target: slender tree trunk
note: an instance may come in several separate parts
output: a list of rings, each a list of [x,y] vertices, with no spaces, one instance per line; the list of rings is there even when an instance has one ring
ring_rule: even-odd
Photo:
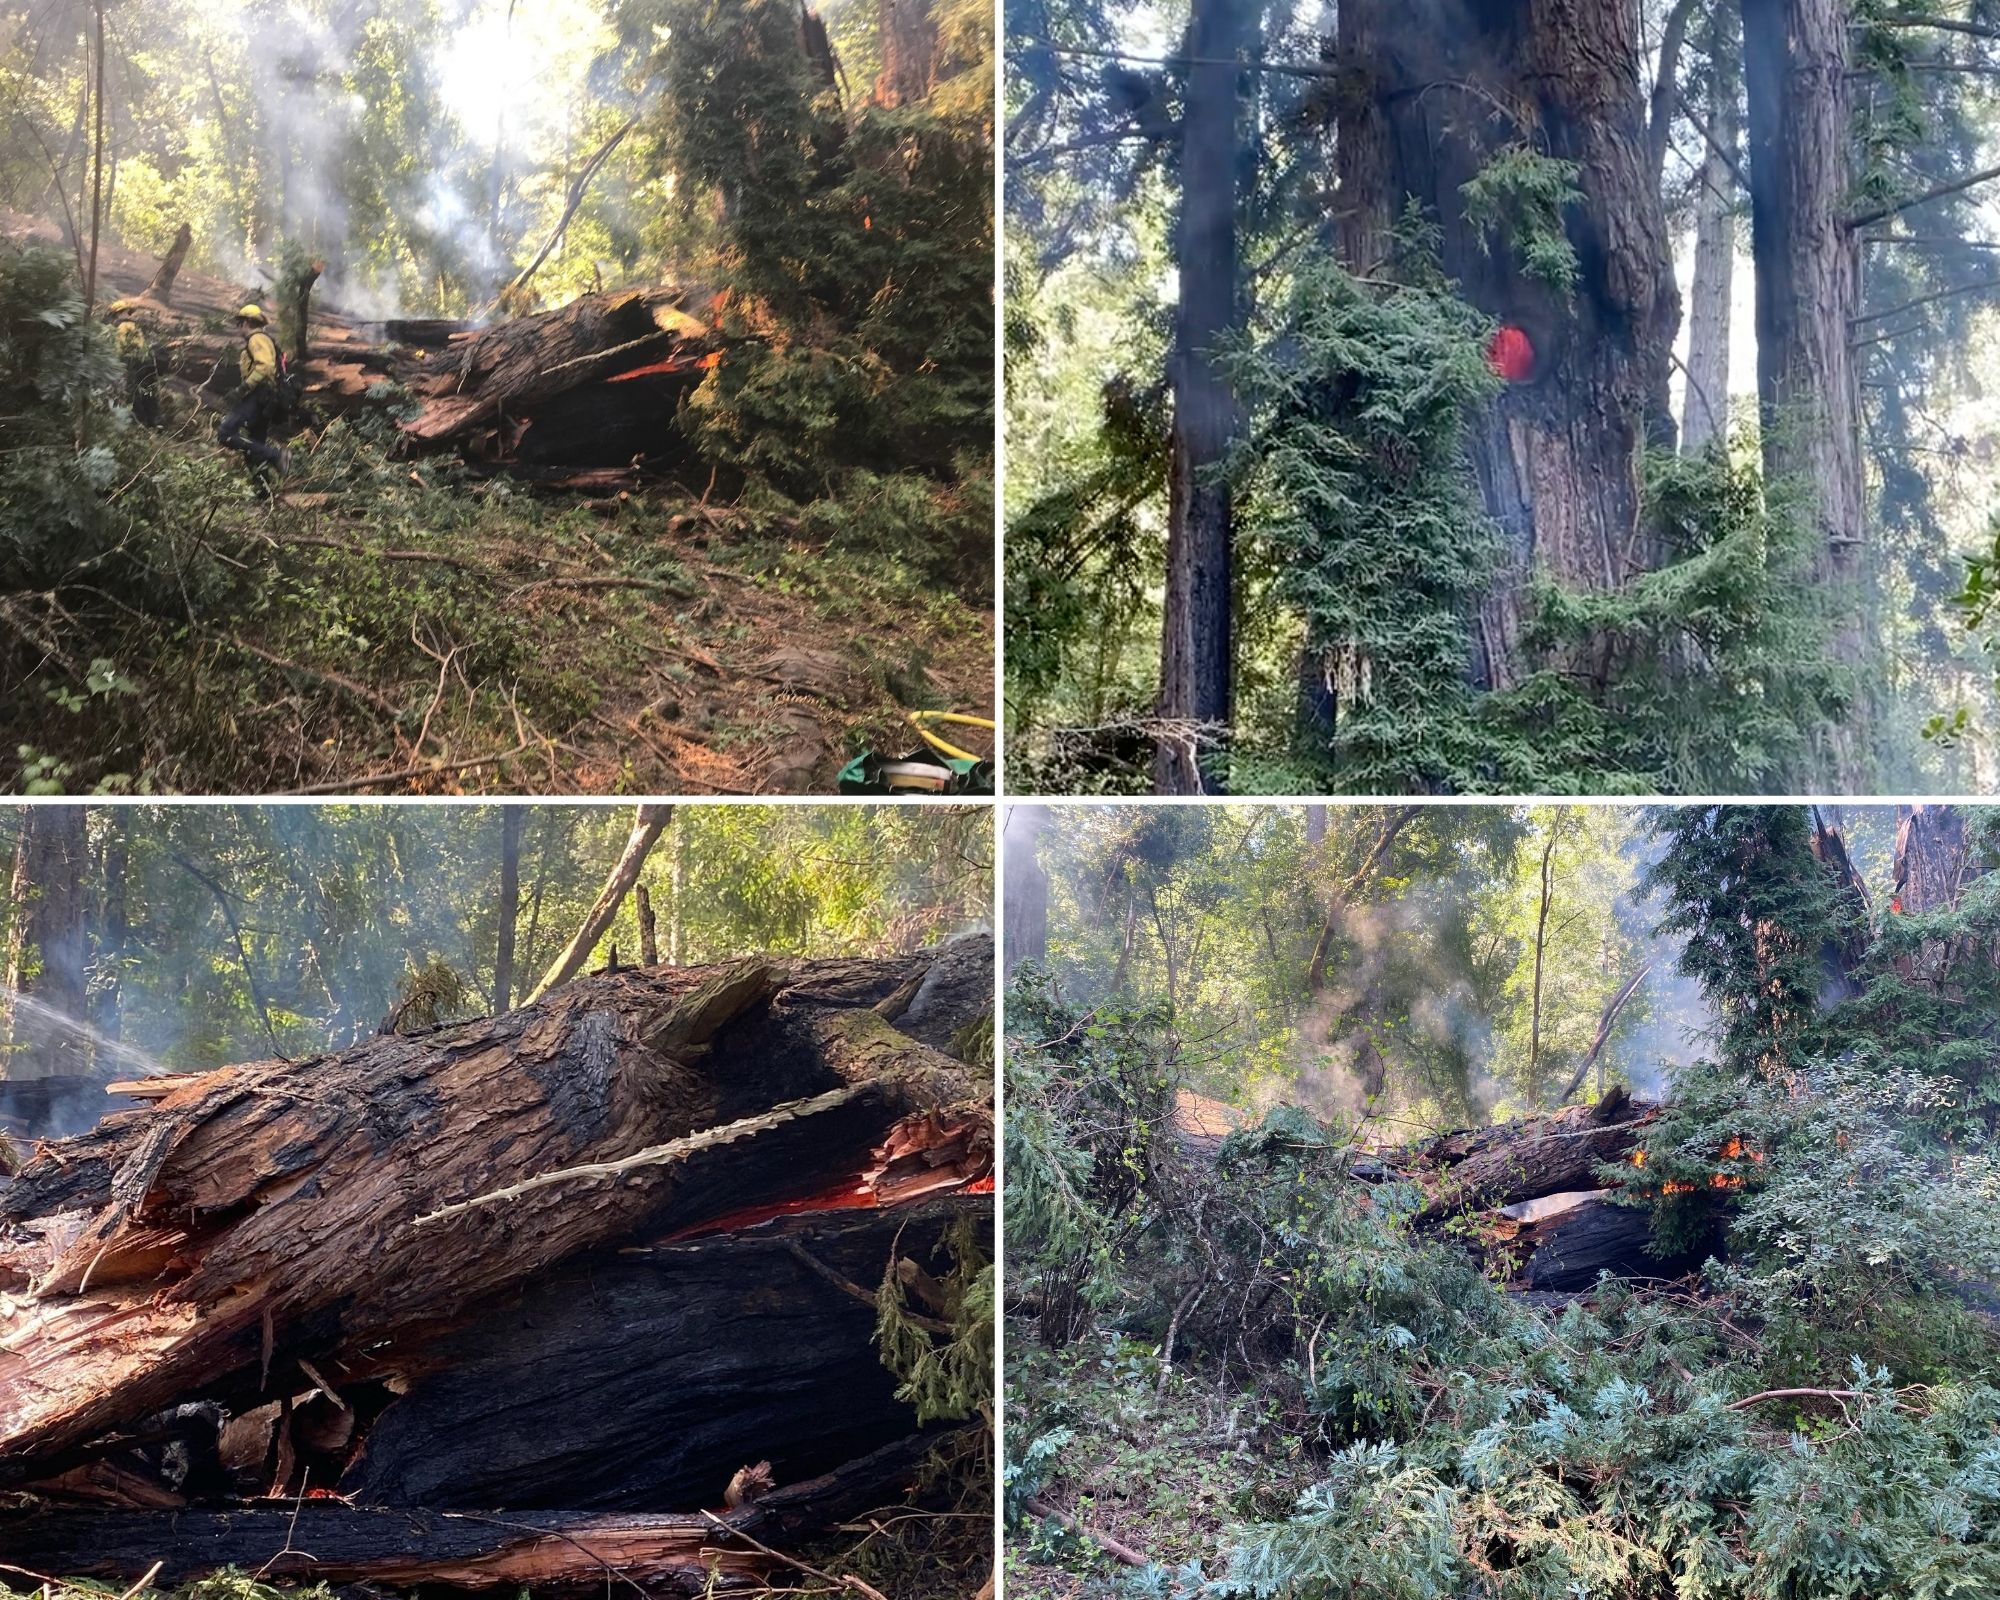
[[[519,860],[525,808],[513,805],[501,807],[501,853],[499,895],[492,1004],[495,1014],[510,1010],[512,1002],[516,947],[516,927],[519,904]]]
[[[677,965],[691,958],[691,952],[686,948],[684,895],[686,883],[687,827],[676,830],[673,840],[670,889],[668,962]]]
[[[1483,686],[1509,688],[1536,666],[1520,641],[1533,573],[1585,591],[1606,591],[1658,563],[1659,553],[1640,520],[1641,455],[1672,428],[1668,402],[1671,344],[1679,316],[1662,201],[1652,174],[1637,8],[1626,0],[1444,0],[1418,7],[1399,0],[1343,0],[1338,86],[1336,142],[1350,145],[1340,171],[1338,222],[1363,260],[1385,224],[1414,200],[1439,226],[1441,266],[1477,307],[1528,335],[1534,365],[1471,424],[1469,448],[1485,507],[1501,529],[1506,560],[1478,614],[1473,671]],[[1510,236],[1489,238],[1466,215],[1461,189],[1503,151],[1521,145],[1577,164],[1581,200],[1567,207],[1563,224],[1578,259],[1577,281],[1559,288],[1529,276]],[[1596,656],[1575,667],[1601,677],[1614,665]]]
[[[24,807],[12,879],[12,911],[2,1003],[7,1007],[6,1051],[0,1061],[0,1076],[18,1079],[84,1075],[88,1070],[86,971],[87,934],[84,887],[88,864],[84,807],[71,805]],[[32,1021],[23,1017],[16,997],[26,997],[57,1017],[80,1024],[74,1031],[38,1013]]]
[[[1712,150],[1702,167],[1697,197],[1696,251],[1690,301],[1690,332],[1681,429],[1681,453],[1694,456],[1712,447],[1726,446],[1728,430],[1730,334],[1736,238],[1735,181],[1727,163]],[[1737,133],[1734,109],[1717,107],[1716,136],[1733,150]]]
[[[648,853],[673,817],[672,805],[643,805],[638,808],[634,825],[620,856],[574,938],[523,1003],[530,1004],[576,975],[616,916],[617,911],[641,872]]]
[[[1866,566],[1863,471],[1859,443],[1859,408],[1848,330],[1860,302],[1860,243],[1842,217],[1850,183],[1847,7],[1839,0],[1742,0],[1743,50],[1756,299],[1760,420],[1766,483],[1793,482],[1804,496],[1816,537],[1818,579],[1835,593],[1839,621],[1832,644],[1836,660],[1859,671],[1867,658],[1862,587]],[[1865,792],[1867,709],[1857,704],[1843,725],[1829,730],[1820,749],[1821,781],[1840,792]]]
[[[1040,841],[1047,824],[1047,812],[1039,806],[1015,806],[1007,819],[1004,876],[1004,973],[1011,974],[1022,962],[1045,965],[1048,953],[1048,878],[1039,858]]]
[[[1730,338],[1739,198],[1732,162],[1740,156],[1740,25],[1735,11],[1726,5],[1718,8],[1711,27],[1712,96],[1708,111],[1709,131],[1715,143],[1706,146],[1695,195],[1696,247],[1690,296],[1689,341],[1681,431],[1681,452],[1693,456],[1715,444],[1727,446]]]
[[[130,843],[126,820],[130,813],[123,807],[110,807],[100,814],[103,843],[97,866],[98,898],[93,935],[95,984],[90,993],[89,1020],[103,1039],[116,1041],[122,1033],[122,966],[130,935],[127,895]]]
[[[1236,397],[1215,362],[1217,348],[1239,324],[1240,296],[1237,227],[1242,58],[1251,40],[1252,7],[1239,0],[1195,0],[1188,36],[1189,70],[1181,128],[1181,200],[1174,245],[1179,287],[1168,375],[1173,394],[1168,545],[1158,717],[1170,725],[1156,745],[1155,786],[1160,794],[1221,792],[1224,751],[1212,752],[1205,772],[1199,746],[1230,722],[1232,682],[1232,508],[1230,491],[1219,475],[1237,425]]]
[[[144,294],[162,305],[170,305],[175,282],[191,246],[192,234],[190,224],[182,222],[170,247]]]
[[[1529,1082],[1532,1090],[1536,1087],[1539,1058],[1547,926],[1552,904],[1552,858],[1558,836],[1558,814],[1552,815],[1549,834],[1540,862],[1540,894],[1536,930],[1532,982]]]
[[[93,192],[91,214],[91,233],[85,291],[85,315],[89,315],[95,307],[96,282],[104,196],[105,121],[105,45],[104,0],[96,0],[94,11],[94,120],[95,124]]]
[[[657,933],[657,920],[647,885],[642,881],[635,884],[633,890],[640,940],[641,964],[650,967],[660,963]]]

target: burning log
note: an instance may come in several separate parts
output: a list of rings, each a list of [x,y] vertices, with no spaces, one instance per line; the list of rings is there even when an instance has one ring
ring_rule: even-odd
[[[1614,1189],[1590,1189],[1551,1195],[1504,1208],[1497,1213],[1488,1248],[1510,1283],[1532,1292],[1581,1292],[1594,1288],[1603,1272],[1628,1281],[1653,1281],[1677,1278],[1697,1269],[1721,1241],[1710,1240],[1670,1258],[1653,1254],[1649,1209],[1616,1203]]]
[[[535,1327],[582,1350],[586,1331],[562,1319],[544,1287],[566,1262],[613,1260],[627,1300],[667,1312],[682,1279],[682,1347],[720,1383],[718,1317],[776,1268],[789,1284],[796,1243],[844,1279],[882,1244],[860,1214],[981,1179],[992,1158],[985,1090],[960,1064],[894,1028],[872,1008],[929,972],[935,956],[794,963],[756,957],[709,968],[629,970],[574,982],[517,1011],[296,1062],[266,1061],[201,1075],[79,1137],[44,1145],[0,1200],[0,1482],[30,1483],[126,1448],[131,1430],[176,1403],[199,1396],[238,1416],[318,1390],[357,1416],[356,1471],[401,1483],[426,1416],[463,1428],[462,1462],[501,1460],[496,1436],[426,1406],[453,1362],[473,1359],[462,1330]],[[517,1450],[511,1503],[597,1504],[567,1497],[575,1456],[556,1449],[533,1496]],[[884,1417],[861,1392],[826,1402],[821,1442],[875,1435]],[[650,1468],[624,1462],[632,1495],[687,1483],[696,1457],[678,1444]],[[739,1219],[748,1207],[774,1217],[854,1210],[854,1231],[796,1234]],[[794,1295],[802,1323],[844,1342],[867,1334],[821,1297]],[[650,1322],[593,1357],[606,1373],[674,1340]],[[716,1227],[760,1241],[737,1251],[656,1253]],[[587,1424],[544,1402],[529,1430],[552,1442]],[[766,1319],[766,1362],[787,1360],[783,1319]],[[697,1385],[655,1368],[652,1381],[694,1404]],[[936,1235],[919,1227],[904,1243],[919,1259]],[[550,1381],[517,1365],[515,1395]],[[519,1364],[530,1344],[488,1333]],[[642,1259],[611,1256],[623,1245],[656,1252]],[[745,1438],[723,1425],[713,1447]],[[882,1281],[879,1258],[860,1286]]]

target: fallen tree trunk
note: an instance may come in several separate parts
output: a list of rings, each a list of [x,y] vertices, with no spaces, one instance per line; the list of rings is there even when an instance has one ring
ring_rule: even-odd
[[[795,1530],[827,1527],[866,1509],[915,1479],[931,1442],[901,1441],[821,1478],[774,1490],[742,1508],[668,1515],[628,1516],[570,1512],[507,1511],[504,1515],[348,1506],[338,1500],[319,1499],[217,1512],[97,1510],[0,1511],[0,1546],[10,1561],[44,1571],[130,1582],[150,1572],[165,1587],[228,1567],[286,1580],[396,1584],[438,1583],[466,1589],[603,1587],[612,1576],[691,1594],[763,1585],[775,1563],[739,1534],[764,1542]]]
[[[911,1261],[939,1277],[950,1270],[943,1239],[951,1223],[987,1215],[991,1197],[960,1194],[918,1204],[775,1218],[703,1238],[639,1247],[539,1278],[523,1292],[407,1356],[391,1351],[362,1370],[395,1376],[397,1392],[338,1481],[338,1490],[362,1503],[454,1508],[617,1510],[721,1504],[732,1474],[749,1462],[767,1460],[779,1485],[811,1478],[912,1434],[915,1422],[872,1344],[876,1313],[871,1299],[893,1261]],[[811,1140],[800,1139],[797,1154],[809,1159]],[[842,1190],[823,1198],[838,1209]]]
[[[1637,1145],[1639,1131],[1657,1115],[1657,1106],[1634,1101],[1623,1089],[1615,1089],[1594,1105],[1568,1108],[1553,1114],[1444,1137],[1400,1157],[1416,1171],[1445,1169],[1431,1199],[1413,1220],[1418,1227],[1438,1224],[1455,1213],[1494,1209],[1555,1194],[1598,1187],[1596,1173],[1602,1163],[1626,1160]]]
[[[43,1147],[0,1201],[0,1483],[42,1479],[90,1455],[91,1442],[194,1395],[214,1397],[237,1409],[280,1396],[295,1370],[364,1371],[368,1354],[456,1320],[563,1261],[659,1231],[692,1229],[745,1205],[811,1197],[831,1167],[877,1176],[907,1196],[932,1155],[961,1182],[991,1156],[979,1081],[953,1060],[896,1031],[870,1009],[928,971],[933,955],[897,959],[784,962],[757,957],[710,968],[632,970],[574,982],[515,1012],[297,1062],[267,1061],[200,1076],[78,1138]],[[954,1104],[975,1107],[954,1130]]]
[[[507,412],[516,414],[585,384],[643,370],[696,372],[715,347],[707,328],[680,308],[681,294],[666,290],[630,290],[583,296],[556,311],[499,322],[452,346],[420,389],[430,397],[423,411],[402,428],[414,440],[434,443],[464,435]]]
[[[1706,1240],[1669,1258],[1653,1253],[1650,1209],[1616,1203],[1614,1189],[1571,1191],[1505,1208],[1499,1213],[1488,1253],[1508,1283],[1535,1292],[1582,1292],[1595,1288],[1603,1273],[1628,1281],[1653,1281],[1677,1278],[1697,1269],[1720,1241]]]

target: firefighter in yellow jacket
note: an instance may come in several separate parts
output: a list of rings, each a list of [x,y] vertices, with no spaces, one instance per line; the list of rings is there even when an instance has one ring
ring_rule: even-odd
[[[107,308],[113,327],[114,346],[124,366],[128,404],[136,421],[148,427],[160,427],[162,418],[158,386],[159,365],[144,328],[137,315],[140,308],[131,300],[119,299]]]
[[[282,474],[287,464],[285,451],[266,442],[271,425],[281,419],[286,407],[279,348],[261,305],[245,304],[234,321],[244,338],[239,360],[241,391],[219,425],[219,442]]]

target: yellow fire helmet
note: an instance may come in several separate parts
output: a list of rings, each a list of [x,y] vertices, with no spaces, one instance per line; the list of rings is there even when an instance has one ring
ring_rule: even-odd
[[[237,314],[236,321],[246,321],[260,325],[265,324],[268,320],[266,314],[260,305],[253,303],[243,306]]]

